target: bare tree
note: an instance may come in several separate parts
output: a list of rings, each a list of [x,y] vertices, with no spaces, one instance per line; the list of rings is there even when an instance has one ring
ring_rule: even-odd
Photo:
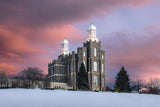
[[[18,75],[12,78],[15,80],[12,80],[12,88],[27,88],[29,87],[25,87],[25,83],[26,83],[23,78]]]
[[[6,72],[0,71],[0,88],[4,88],[8,87],[8,81],[5,73]]]
[[[159,88],[160,86],[160,79],[158,78],[153,78],[155,79],[151,78],[147,86],[150,88]]]
[[[156,78],[152,79],[154,78],[150,79],[149,84],[148,82],[147,87],[150,89],[149,93],[154,94],[158,94],[159,93],[160,83],[160,79],[158,78]]]
[[[143,82],[141,81],[143,80],[138,80],[133,82],[132,83],[132,89],[134,89],[134,90],[139,92],[140,88],[144,86]]]
[[[24,81],[24,85],[28,85],[25,87],[29,88],[33,87],[31,88],[35,87],[33,85],[35,81],[38,81],[43,80],[44,77],[43,72],[41,69],[37,68],[27,67],[29,68],[25,69],[19,73],[19,77]]]
[[[45,89],[50,88],[50,81],[48,77],[48,75],[47,75],[44,80],[44,88],[47,88]]]

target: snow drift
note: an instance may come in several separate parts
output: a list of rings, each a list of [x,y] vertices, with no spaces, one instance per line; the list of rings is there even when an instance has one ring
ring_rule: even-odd
[[[131,93],[120,93],[102,92],[93,92],[77,91],[57,90],[51,90],[31,89],[0,89],[0,107],[160,107],[160,96],[158,95],[139,94]]]

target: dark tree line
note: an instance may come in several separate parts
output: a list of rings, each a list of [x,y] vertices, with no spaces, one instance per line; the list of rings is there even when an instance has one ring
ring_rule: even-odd
[[[0,72],[0,88],[7,88],[8,86],[8,80],[6,75],[5,72],[1,71]]]
[[[0,72],[0,88],[6,88],[10,87],[15,88],[35,88],[35,85],[37,85],[37,83],[43,85],[43,88],[50,88],[50,82],[47,76],[43,74],[43,70],[36,68],[28,67],[17,74],[14,78],[8,77],[6,76],[5,72],[1,71]],[[124,67],[122,67],[118,73],[116,77],[115,83],[114,86],[114,91],[119,92],[130,92],[133,90],[134,90],[140,93],[143,93],[142,87],[148,89],[148,91],[144,93],[158,94],[160,93],[159,86],[160,88],[160,79],[157,78],[151,79],[150,80],[148,83],[144,83],[140,80],[135,81],[131,83],[129,76],[129,75]],[[77,73],[76,78],[77,76],[77,90],[89,90],[88,72],[87,72],[83,63],[82,63],[78,72]],[[108,88],[107,90],[113,91]],[[13,85],[9,86],[11,82],[11,84]]]
[[[160,79],[156,78],[152,79],[150,79],[150,81],[146,83],[143,83],[142,80],[139,80],[132,82],[132,85],[129,77],[129,75],[125,69],[126,68],[122,67],[116,77],[116,78],[114,86],[114,91],[119,92],[131,92],[133,90],[138,92],[139,93],[144,93],[155,94],[159,94],[160,92]]]
[[[43,81],[44,83],[44,87],[47,89],[51,88],[50,87],[50,81],[48,77],[48,75],[46,76],[45,77]]]
[[[27,88],[34,88],[34,85],[36,81],[43,81],[45,77],[45,75],[44,75],[42,70],[38,68],[35,68],[29,67],[25,69],[20,72],[15,78],[18,80],[19,80],[23,81],[22,86],[22,87]]]
[[[10,78],[5,75],[5,72],[0,71],[0,88],[9,88],[7,87],[14,88],[35,88],[35,86],[46,88],[50,87],[50,83],[47,76],[43,74],[43,70],[42,70],[38,68],[29,67],[25,69],[20,72],[15,76],[11,78],[10,76]]]
[[[141,87],[147,87],[143,84],[142,80],[137,80],[132,82],[132,87],[131,85],[132,90],[137,91],[139,94]]]
[[[156,78],[152,79],[150,79],[150,81],[147,85],[149,89],[149,93],[154,94],[160,94],[160,89],[159,91],[160,83],[160,79]]]

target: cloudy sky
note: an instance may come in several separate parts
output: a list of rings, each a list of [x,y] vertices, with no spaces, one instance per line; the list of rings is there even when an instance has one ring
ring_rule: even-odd
[[[160,78],[160,0],[0,0],[0,70],[5,72],[9,75],[13,75],[17,73],[23,69],[29,66],[35,67],[39,67],[47,73],[48,62],[52,61],[52,59],[57,58],[57,55],[60,54],[61,47],[60,44],[64,37],[68,39],[70,43],[70,51],[76,51],[76,47],[80,47],[87,37],[87,30],[92,22],[97,26],[98,31],[97,36],[102,42],[102,47],[106,52],[106,82],[109,83],[113,82],[115,77],[121,66],[124,66],[130,75],[132,80],[139,79],[146,81],[152,78]]]

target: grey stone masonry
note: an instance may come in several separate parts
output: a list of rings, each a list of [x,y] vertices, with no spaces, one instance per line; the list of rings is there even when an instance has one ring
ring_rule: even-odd
[[[83,47],[81,47],[77,48],[77,55],[73,50],[71,54],[67,55],[60,55],[57,60],[53,60],[52,62],[48,64],[48,78],[49,78],[51,82],[55,82],[60,84],[62,83],[66,83],[70,88],[71,86],[74,90],[78,89],[76,87],[76,75],[78,71],[79,73],[79,69],[82,63],[84,63],[86,71],[87,73],[88,71],[89,86],[89,90],[105,91],[105,51],[101,49],[101,41],[98,42],[94,41],[88,41],[83,44]]]

